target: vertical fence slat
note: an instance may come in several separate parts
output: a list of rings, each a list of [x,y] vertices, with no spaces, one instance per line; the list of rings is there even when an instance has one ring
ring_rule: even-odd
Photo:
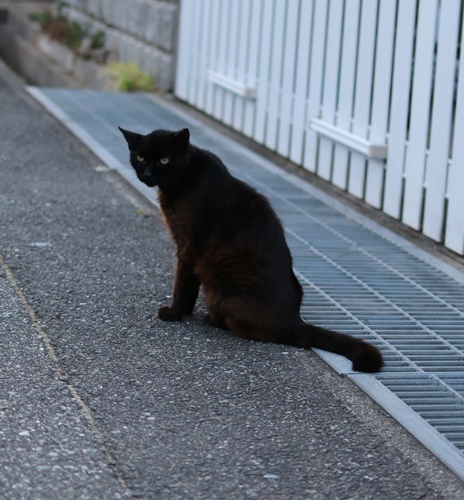
[[[453,138],[452,163],[449,173],[448,182],[448,211],[446,225],[446,230],[445,245],[452,250],[462,255],[464,254],[464,156],[464,63],[462,50],[464,46],[464,29],[462,29],[460,46],[461,48],[461,59],[459,65],[459,71],[456,100],[455,118]]]
[[[403,184],[403,178],[409,104],[409,97],[411,85],[411,71],[416,11],[416,2],[403,2],[399,1],[398,8],[395,47],[389,133],[388,155],[386,167],[386,173],[383,209],[386,213],[397,219],[401,217],[401,211]]]
[[[336,107],[339,76],[341,44],[342,21],[343,15],[343,0],[332,0],[330,3],[326,53],[325,59],[324,79],[321,112],[321,119],[328,123],[334,124]],[[319,152],[317,170],[317,174],[322,178],[326,180],[330,180],[332,172],[332,158],[334,142],[321,136],[319,143]]]
[[[258,87],[257,92],[255,121],[253,135],[253,139],[260,143],[264,143],[266,128],[266,121],[269,83],[269,74],[270,60],[272,56],[271,50],[272,25],[274,2],[273,0],[267,0],[263,2],[262,19],[262,33],[259,47],[260,55],[260,59],[258,79]]]
[[[235,79],[244,85],[246,78],[246,72],[247,56],[249,52],[249,30],[250,0],[239,0],[238,27],[237,56]],[[243,117],[245,101],[242,97],[236,97],[235,100],[233,112],[233,128],[241,131],[243,126]]]
[[[191,12],[192,3],[187,1],[182,1],[181,5],[179,25],[178,50],[182,57],[177,58],[176,74],[175,91],[177,96],[182,99],[186,100],[188,92],[188,83],[189,65],[188,65],[190,49],[190,43],[191,33],[195,27],[193,24],[189,23]]]
[[[396,10],[396,2],[392,0],[380,0],[379,10],[377,40],[377,47],[375,57],[376,62],[373,86],[373,100],[369,139],[373,144],[386,144],[387,134],[392,68],[393,39]],[[383,194],[385,161],[369,159],[367,165],[367,172],[365,201],[376,208],[381,208]]]
[[[362,2],[358,55],[353,129],[354,134],[367,139],[371,101],[371,90],[373,74],[374,52],[376,31],[377,5],[377,1]],[[362,198],[364,193],[365,175],[366,167],[366,158],[359,153],[353,152],[351,155],[348,188],[349,192],[357,197]]]
[[[200,17],[198,17],[198,22],[192,24],[190,31],[189,42],[189,59],[187,63],[188,67],[187,84],[187,89],[186,100],[190,103],[194,102],[194,88],[197,75],[196,74],[196,65],[197,53],[196,48],[199,29]],[[197,0],[193,0],[192,5],[193,10],[192,15],[196,16],[195,15],[196,11],[196,6]]]
[[[283,67],[282,84],[280,104],[280,119],[277,142],[277,150],[279,154],[286,157],[289,155],[291,120],[293,109],[293,93],[295,69],[297,49],[297,31],[299,4],[298,0],[287,3],[285,38],[285,45],[283,57]]]
[[[228,40],[227,39],[229,23],[230,2],[234,0],[221,0],[220,5],[220,17],[217,22],[219,23],[220,27],[218,35],[218,51],[216,61],[216,71],[221,74],[226,74],[227,68],[227,54],[228,48],[227,44]],[[214,86],[214,94],[213,109],[212,113],[215,118],[219,120],[223,119],[224,102],[226,91],[222,88],[216,85]]]
[[[252,0],[250,7],[251,10],[250,14],[251,18],[250,25],[248,56],[246,71],[246,85],[256,87],[258,80],[259,44],[261,33],[261,16],[263,7],[260,0]],[[245,101],[243,123],[243,133],[248,136],[253,136],[253,130],[256,106],[255,100],[248,100]]]
[[[232,0],[229,5],[230,7],[228,22],[227,48],[224,75],[233,80],[237,80],[236,69],[239,29],[239,12],[240,0]],[[234,107],[236,99],[242,99],[226,89],[224,96],[223,121],[228,125],[232,125]]]
[[[347,0],[345,8],[342,47],[342,57],[340,75],[340,83],[336,126],[351,133],[351,131],[354,96],[355,76],[359,18],[360,0]],[[347,178],[349,154],[349,150],[344,146],[339,144],[335,146],[332,182],[337,186],[343,189],[347,188]]]
[[[446,184],[451,127],[456,59],[456,50],[460,20],[460,0],[447,0],[441,3],[438,37],[438,48],[436,58],[436,67],[434,91],[429,159],[426,174],[426,194],[423,229],[424,234],[437,241],[441,241],[444,224]]]
[[[209,32],[209,41],[207,49],[207,58],[205,66],[205,71],[213,70],[217,70],[219,28],[219,24],[218,20],[219,16],[219,1],[212,0],[211,9],[211,20],[212,20]],[[213,114],[215,98],[215,85],[211,82],[205,79],[205,112],[209,114]],[[178,60],[184,60],[185,56],[179,50],[178,55]],[[185,2],[181,3],[181,16],[182,12],[183,6]]]
[[[200,48],[202,34],[201,34],[204,17],[202,15],[198,15],[200,4],[200,0],[195,0],[192,2],[193,10],[193,14],[198,20],[193,24],[192,34],[190,38],[190,52],[188,86],[187,101],[190,103],[196,103],[198,87],[200,60],[200,56],[201,46]]]
[[[306,101],[309,73],[309,61],[313,19],[313,10],[314,2],[311,0],[300,0],[300,10],[298,24],[298,50],[295,72],[296,75],[293,114],[293,121],[290,150],[289,156],[292,161],[299,164],[303,162],[303,143],[306,126],[307,117],[306,110]]]
[[[420,229],[423,198],[424,175],[426,158],[426,153],[430,111],[429,106],[432,88],[433,66],[435,37],[430,35],[435,32],[437,13],[437,0],[431,0],[419,3],[419,10],[415,52],[409,142],[406,155],[405,172],[405,191],[404,195],[407,202],[404,206],[402,221],[414,229]]]
[[[316,0],[314,15],[312,46],[311,48],[308,99],[307,108],[308,110],[307,115],[308,119],[315,117],[319,117],[322,91],[322,83],[324,59],[325,45],[325,34],[326,30],[328,1],[324,0]],[[310,129],[306,129],[304,151],[303,166],[313,173],[316,169],[317,147],[318,138],[316,133]]]
[[[200,46],[200,50],[197,68],[197,76],[198,80],[197,85],[197,91],[195,105],[200,109],[204,109],[206,93],[205,91],[207,82],[206,79],[207,75],[208,53],[210,49],[209,42],[209,37],[211,21],[210,17],[211,13],[211,6],[210,4],[212,0],[203,0],[202,5],[204,8],[203,28],[200,32],[201,39]]]
[[[274,19],[272,35],[272,47],[271,68],[269,84],[269,96],[266,122],[267,121],[265,141],[265,145],[270,149],[276,150],[278,126],[280,118],[279,113],[279,105],[281,97],[281,81],[283,61],[283,53],[284,33],[286,13],[286,0],[276,0],[275,4]]]

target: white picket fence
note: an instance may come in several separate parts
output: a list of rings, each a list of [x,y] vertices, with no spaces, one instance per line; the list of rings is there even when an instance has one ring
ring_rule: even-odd
[[[460,51],[463,45],[463,0],[296,0],[181,0],[175,93],[178,97],[294,162],[428,236],[460,254],[464,254],[464,64],[460,64]]]

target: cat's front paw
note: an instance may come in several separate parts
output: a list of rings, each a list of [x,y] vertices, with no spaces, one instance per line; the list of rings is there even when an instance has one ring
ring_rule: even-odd
[[[169,306],[166,306],[159,309],[158,316],[161,320],[166,321],[179,321],[182,319],[182,315],[177,312]]]

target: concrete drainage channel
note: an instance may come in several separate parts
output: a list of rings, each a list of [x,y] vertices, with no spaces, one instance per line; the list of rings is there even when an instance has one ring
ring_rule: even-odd
[[[139,94],[119,94],[84,90],[42,89],[30,87],[28,92],[56,117],[108,165],[127,179],[133,180],[134,175],[128,163],[128,152],[116,126],[144,132],[157,128],[178,129],[188,125],[195,144],[212,150],[222,158],[234,174],[248,182],[268,196],[286,226],[288,242],[294,256],[296,272],[306,292],[302,313],[306,320],[364,338],[376,344],[384,353],[386,367],[377,376],[353,372],[348,361],[331,353],[318,352],[337,372],[348,377],[390,414],[460,478],[464,481],[464,274],[368,219],[296,177],[282,171],[267,161],[156,97]],[[154,191],[139,183],[132,184],[154,204]]]

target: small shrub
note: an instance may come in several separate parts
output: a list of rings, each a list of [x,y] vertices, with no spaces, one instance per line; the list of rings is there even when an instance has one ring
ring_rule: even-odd
[[[49,21],[52,16],[51,12],[47,10],[48,11],[38,12],[34,12],[29,14],[29,19],[33,22],[39,23],[41,26]]]
[[[139,91],[155,91],[156,87],[152,76],[139,68],[135,62],[127,62],[120,61],[116,62],[108,63],[108,70],[117,90],[122,92]]]
[[[67,46],[76,53],[85,38],[90,36],[89,30],[81,26],[78,22],[69,20],[61,11],[59,8],[56,14],[50,11],[46,11],[29,15],[31,20],[39,23],[42,31],[52,39]],[[98,32],[91,36],[92,44],[92,48],[101,48],[104,44],[104,32]]]
[[[104,48],[105,44],[105,33],[100,30],[90,36],[91,45],[91,49],[94,50]]]

